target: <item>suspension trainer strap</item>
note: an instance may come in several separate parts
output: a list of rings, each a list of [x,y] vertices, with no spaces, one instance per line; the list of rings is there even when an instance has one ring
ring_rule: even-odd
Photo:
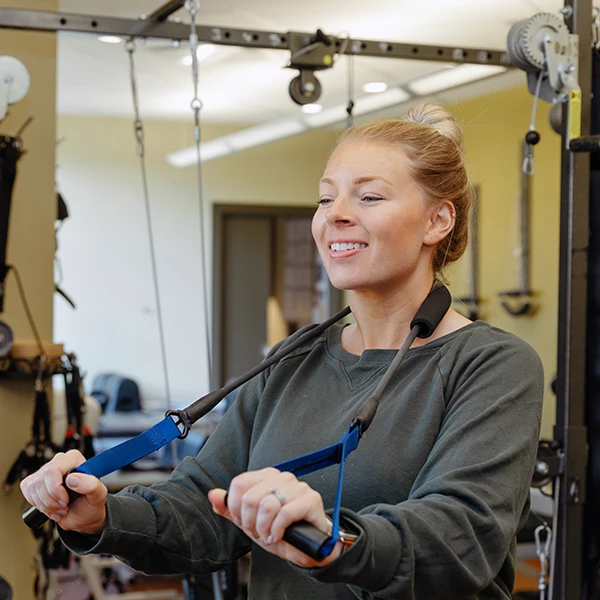
[[[343,483],[345,460],[348,455],[358,447],[360,432],[359,424],[355,423],[351,425],[341,441],[329,447],[275,465],[276,469],[285,472],[290,472],[297,476],[299,476],[320,470],[334,464],[339,464],[337,488],[332,519],[332,531],[329,537],[315,552],[318,558],[324,558],[331,553],[338,539],[339,531],[339,521]]]
[[[210,410],[231,391],[240,386],[253,376],[266,369],[274,363],[274,359],[279,360],[296,349],[300,341],[303,343],[319,335],[329,326],[349,314],[350,309],[346,308],[302,336],[295,342],[282,349],[268,360],[263,361],[248,373],[220,390],[211,393],[195,402],[192,406],[196,406],[193,416],[187,414],[185,410],[169,411],[165,419],[137,436],[87,460],[73,471],[93,475],[99,478],[124,467],[146,456],[178,438],[184,438],[194,423]],[[27,525],[33,529],[41,527],[48,517],[32,506],[23,513],[23,519]],[[71,502],[78,497],[77,493],[67,488]]]
[[[161,448],[178,437],[181,432],[171,417],[165,417],[162,421],[133,438],[114,447],[88,460],[74,471],[87,474],[100,478],[132,463]]]

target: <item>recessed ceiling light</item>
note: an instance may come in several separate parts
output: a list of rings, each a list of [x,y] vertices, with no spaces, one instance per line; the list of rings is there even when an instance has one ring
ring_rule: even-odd
[[[301,107],[301,111],[305,114],[316,114],[322,111],[323,108],[322,105],[314,103],[308,103],[310,104],[306,104]]]
[[[386,91],[388,87],[387,83],[381,82],[370,82],[363,85],[363,91],[367,93],[380,93]]]
[[[199,62],[206,59],[216,51],[216,46],[210,44],[201,44],[197,46],[196,55]],[[181,59],[181,63],[186,66],[190,66],[192,63],[192,58],[190,54],[188,54]]]
[[[117,44],[121,43],[122,39],[121,37],[108,35],[103,35],[105,36],[100,36],[98,37],[98,41],[109,44]]]

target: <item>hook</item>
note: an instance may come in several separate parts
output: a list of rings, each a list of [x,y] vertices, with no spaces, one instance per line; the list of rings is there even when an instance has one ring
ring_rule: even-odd
[[[511,300],[502,300],[501,304],[508,313],[514,316],[520,316],[532,313],[535,307],[532,297],[532,292],[525,290],[517,290],[513,291],[500,292],[499,295],[502,298],[506,298]]]

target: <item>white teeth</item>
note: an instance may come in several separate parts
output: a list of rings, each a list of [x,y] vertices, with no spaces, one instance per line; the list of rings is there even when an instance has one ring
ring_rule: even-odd
[[[367,245],[363,243],[354,243],[334,243],[330,244],[331,251],[336,252],[351,250],[356,249],[364,249]]]

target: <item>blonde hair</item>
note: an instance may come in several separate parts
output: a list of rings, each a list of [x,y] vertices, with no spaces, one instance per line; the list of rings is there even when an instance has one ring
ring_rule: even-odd
[[[463,139],[462,131],[453,116],[444,109],[432,104],[424,103],[413,108],[402,118],[381,119],[347,129],[340,137],[336,147],[346,141],[357,140],[372,141],[400,146],[406,152],[411,164],[411,176],[432,202],[449,201],[454,205],[455,223],[453,229],[436,247],[433,259],[433,269],[435,277],[441,277],[443,268],[461,257],[467,247],[468,238],[469,213],[472,197],[472,187],[468,178],[464,162]]]

